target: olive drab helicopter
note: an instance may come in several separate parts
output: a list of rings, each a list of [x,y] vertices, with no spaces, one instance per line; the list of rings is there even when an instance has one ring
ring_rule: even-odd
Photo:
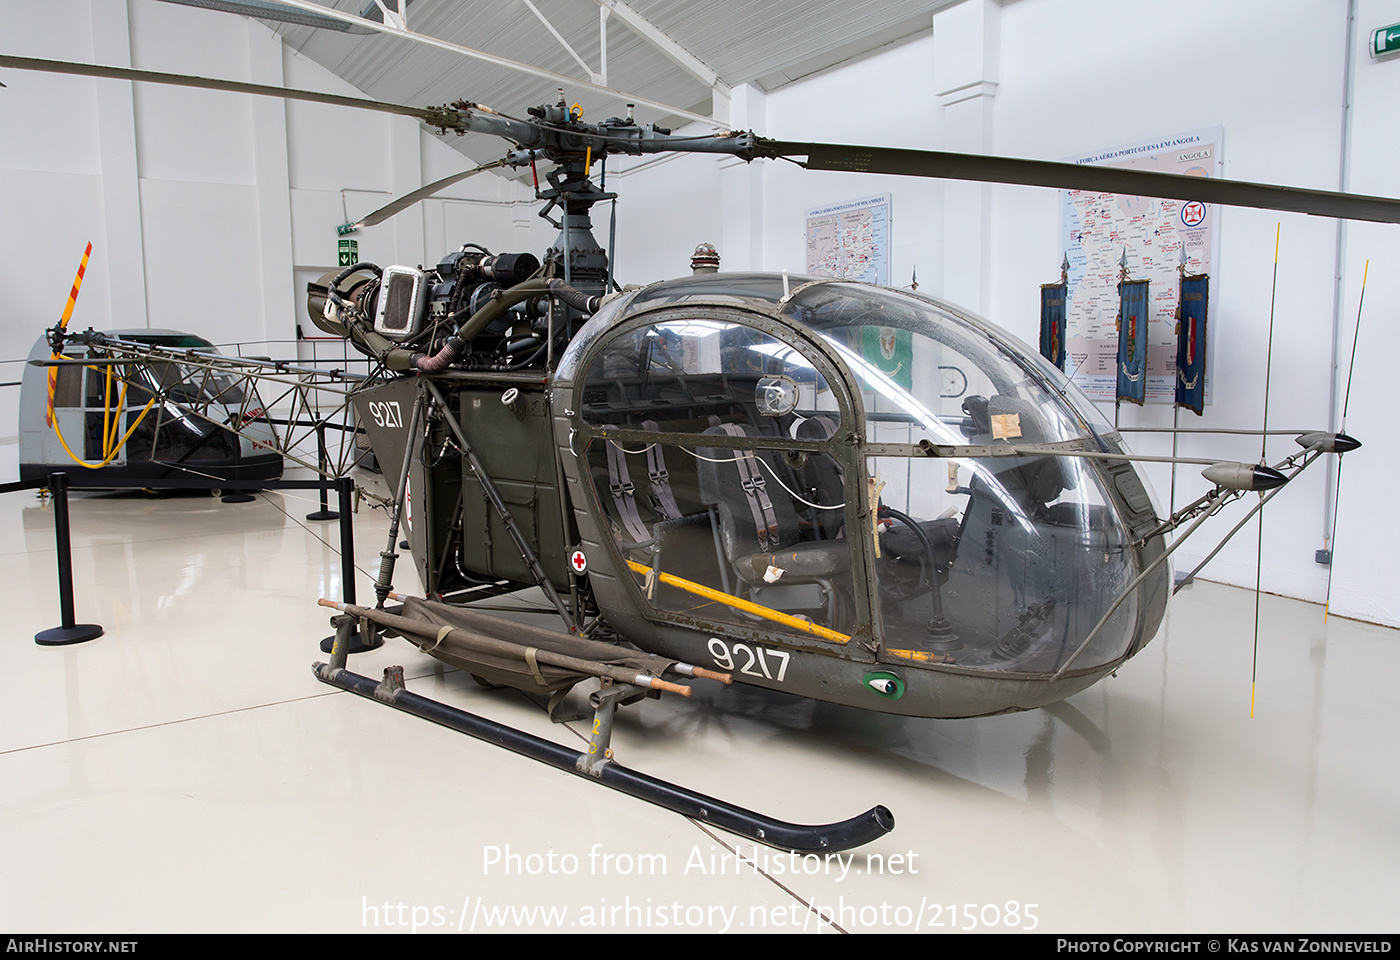
[[[804,167],[1088,189],[1400,223],[1400,201],[1130,170],[915,150],[776,141],[740,131],[684,137],[625,116],[587,124],[560,99],[517,119],[467,101],[424,109],[135,70],[0,57],[0,65],[215,88],[370,107],[416,117],[440,131],[490,133],[512,144],[505,157],[404,196],[361,222],[372,225],[456,180],[488,168],[550,166],[535,191],[559,237],[542,259],[467,243],[431,268],[355,263],[310,286],[307,308],[318,327],[346,339],[372,362],[368,376],[339,380],[394,491],[372,608],[322,599],[337,610],[331,662],[315,666],[318,678],[762,842],[795,851],[841,850],[892,830],[894,816],[882,806],[839,824],[790,825],[631,771],[613,760],[610,739],[615,708],[664,691],[687,695],[686,678],[742,683],[866,709],[918,717],[973,717],[1034,708],[1076,694],[1118,668],[1155,636],[1173,588],[1168,555],[1207,518],[1252,490],[1267,498],[1319,457],[1359,446],[1343,433],[1301,433],[1296,451],[1273,466],[1223,462],[1205,469],[1213,489],[1172,515],[1163,517],[1121,436],[1065,376],[1030,347],[955,305],[914,292],[825,277],[712,273],[623,288],[588,216],[608,194],[591,169],[609,156],[683,151],[793,160]],[[349,646],[395,635],[482,681],[551,695],[550,713],[580,679],[598,677],[591,742],[581,753],[408,692],[396,667],[379,682],[348,670]],[[477,599],[537,587],[564,630],[506,622],[471,608]],[[93,356],[161,358],[165,349],[91,331],[75,335]],[[894,330],[909,344],[905,375],[870,362],[866,342]],[[426,598],[395,594],[391,581],[403,525]],[[183,351],[180,361],[223,373],[236,361]],[[956,396],[945,396],[938,370],[955,367],[967,382]]]

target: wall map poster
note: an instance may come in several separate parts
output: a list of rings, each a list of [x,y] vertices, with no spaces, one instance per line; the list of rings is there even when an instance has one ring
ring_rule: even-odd
[[[849,201],[811,209],[806,212],[806,272],[811,275],[842,278],[886,285],[890,282],[890,250],[891,194]]]
[[[1067,327],[1067,371],[1091,399],[1111,401],[1116,397],[1117,361],[1120,264],[1125,253],[1131,280],[1150,280],[1149,291],[1146,400],[1150,403],[1172,403],[1175,395],[1176,316],[1181,255],[1184,248],[1187,274],[1211,273],[1217,250],[1216,205],[1072,190],[1062,191],[1063,243],[1068,256]],[[1214,127],[1069,158],[1067,162],[1100,164],[1205,177],[1219,177],[1223,127]],[[1210,383],[1207,375],[1206,402],[1210,402]]]

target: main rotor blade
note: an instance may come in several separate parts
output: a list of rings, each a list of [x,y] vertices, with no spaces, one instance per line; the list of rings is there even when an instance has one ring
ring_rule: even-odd
[[[981,155],[865,146],[792,142],[760,139],[755,150],[757,156],[778,157],[807,156],[807,169],[907,175],[944,179],[1015,184],[1165,198],[1296,212],[1345,219],[1400,223],[1400,200],[1388,198],[1165,173],[1134,169]]]
[[[443,110],[414,107],[364,99],[276,86],[100,65],[0,55],[0,67],[54,73],[166,84],[274,97],[365,109],[418,118],[432,124],[442,119]]]
[[[386,220],[394,215],[452,185],[485,170],[501,167],[508,163],[508,158],[480,165],[475,168],[443,178],[404,195],[369,214],[352,225],[356,227],[373,226]]]
[[[1015,184],[1165,198],[1296,212],[1336,218],[1400,223],[1400,199],[1181,175],[1144,170],[983,155],[855,145],[794,142],[754,138],[751,156],[772,158],[805,156],[807,169],[894,174],[944,179]],[[275,86],[108,66],[0,55],[0,67],[186,86],[344,106],[413,117],[440,128],[462,130],[481,125],[475,111],[440,107],[417,107]],[[513,137],[518,122],[492,117],[502,128],[481,131]],[[725,152],[748,155],[739,138]],[[687,150],[683,140],[666,149]],[[415,190],[414,199],[427,195]],[[450,185],[450,178],[435,189]]]

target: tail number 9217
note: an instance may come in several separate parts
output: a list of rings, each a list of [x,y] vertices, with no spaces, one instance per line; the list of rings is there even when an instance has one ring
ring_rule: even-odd
[[[791,657],[789,652],[741,643],[726,644],[721,638],[710,638],[707,645],[709,652],[718,668],[729,673],[737,669],[739,673],[782,683]]]

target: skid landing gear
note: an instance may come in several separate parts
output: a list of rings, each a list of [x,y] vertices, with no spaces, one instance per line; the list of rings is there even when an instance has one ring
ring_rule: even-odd
[[[689,817],[779,849],[803,853],[839,852],[873,841],[894,829],[894,816],[885,806],[877,806],[849,820],[823,825],[799,825],[776,820],[629,769],[612,760],[609,742],[615,705],[632,694],[623,683],[602,689],[594,698],[595,720],[589,750],[582,753],[407,691],[402,684],[402,668],[388,668],[383,683],[321,662],[312,666],[317,677],[324,682],[532,758]]]

